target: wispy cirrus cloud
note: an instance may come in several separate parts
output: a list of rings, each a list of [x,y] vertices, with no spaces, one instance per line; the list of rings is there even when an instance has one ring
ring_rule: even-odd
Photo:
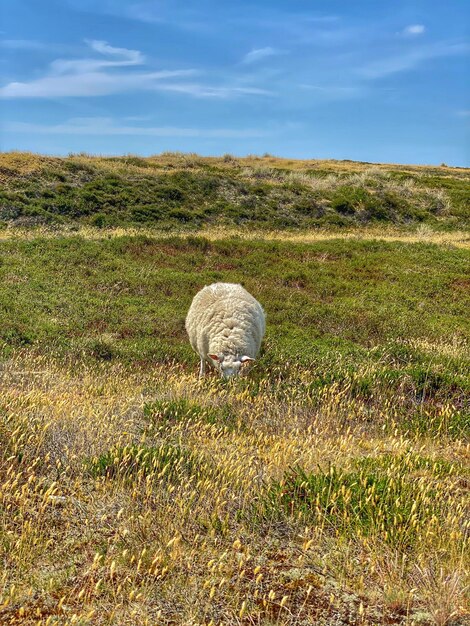
[[[404,28],[401,34],[407,37],[414,37],[419,36],[425,33],[426,27],[422,24],[411,24],[413,25],[409,25]]]
[[[131,74],[117,73],[109,74],[104,72],[94,71],[77,72],[65,75],[61,73],[28,82],[12,82],[0,89],[0,98],[43,98],[103,96],[132,91],[152,90],[158,88],[158,82],[164,79],[170,79],[179,78],[194,74],[194,70],[178,70],[176,71],[142,72]]]
[[[74,135],[109,136],[113,135],[132,136],[176,137],[227,138],[259,138],[271,135],[273,131],[248,128],[200,128],[165,126],[153,126],[121,124],[118,120],[108,117],[85,117],[81,118],[73,118],[59,124],[39,124],[23,122],[14,122],[6,123],[3,127],[3,132],[57,135]]]
[[[285,51],[268,46],[268,47],[253,49],[244,56],[242,60],[243,64],[251,64],[260,61],[269,57],[285,54]]]
[[[70,59],[57,59],[51,63],[50,68],[52,74],[65,74],[70,73],[83,74],[98,71],[105,68],[122,67],[141,65],[145,62],[145,58],[140,51],[123,48],[118,48],[111,46],[106,41],[92,40],[84,40],[92,50],[101,54],[103,56],[96,58]]]
[[[85,40],[88,45],[95,51],[100,53],[123,58],[134,64],[141,63],[144,61],[144,57],[140,51],[132,50],[125,48],[120,48],[109,45],[106,41],[98,40]]]
[[[135,89],[149,88],[158,80],[173,78],[193,74],[194,70],[185,70],[149,72],[120,72],[108,71],[118,68],[138,66],[144,64],[145,58],[139,51],[125,48],[118,48],[111,46],[106,41],[94,40],[86,40],[88,47],[101,56],[75,59],[58,59],[50,63],[46,76],[26,82],[11,82],[0,88],[0,97],[7,98],[43,98],[99,96],[108,95]]]
[[[201,71],[193,68],[173,70],[145,71],[137,69],[146,63],[145,57],[140,51],[112,46],[102,40],[86,40],[88,47],[100,56],[73,59],[57,59],[50,63],[47,73],[40,78],[24,82],[11,82],[0,88],[0,98],[41,98],[105,96],[128,92],[149,91],[162,91],[180,93],[199,98],[218,98],[222,99],[253,95],[273,95],[270,90],[239,84],[235,81],[212,85],[201,82],[187,81],[188,77],[201,76]]]
[[[260,88],[231,85],[226,85],[214,86],[195,83],[187,83],[182,82],[178,83],[158,83],[157,90],[184,93],[195,97],[206,98],[214,98],[225,99],[238,96],[251,95],[272,96],[276,95],[274,91]]]
[[[465,54],[470,51],[470,45],[466,43],[455,43],[439,42],[435,44],[413,48],[401,54],[380,59],[367,64],[359,68],[356,72],[360,77],[367,79],[375,79],[380,78],[397,73],[411,70],[421,65],[427,61],[434,59]]]

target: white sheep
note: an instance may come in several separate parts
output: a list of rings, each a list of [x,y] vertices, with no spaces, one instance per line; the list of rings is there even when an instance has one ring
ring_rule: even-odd
[[[258,353],[265,330],[265,315],[262,307],[256,299],[239,284],[225,283],[216,283],[205,287],[196,294],[188,312],[185,325],[192,347],[200,355],[200,377],[204,376],[206,359],[216,368],[225,379],[239,374],[242,364],[255,360]]]

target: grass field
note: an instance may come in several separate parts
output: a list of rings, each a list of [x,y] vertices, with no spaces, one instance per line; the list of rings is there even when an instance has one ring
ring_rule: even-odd
[[[191,234],[162,223],[99,225],[82,216],[56,227],[27,228],[28,222],[8,219],[0,233],[0,624],[112,624],[367,625],[464,626],[469,618],[470,446],[470,238],[464,226],[468,216],[454,196],[453,214],[408,225],[394,222],[381,230],[376,222],[345,230],[275,230],[276,222],[236,230],[236,223],[219,220]],[[192,297],[202,286],[218,280],[240,282],[260,300],[267,313],[267,332],[260,357],[247,376],[226,384],[213,375],[198,381],[198,358],[190,349],[183,322]],[[10,154],[38,187],[44,186],[44,159]],[[371,165],[321,162],[335,176],[355,176]],[[463,179],[467,172],[438,167],[434,176]],[[280,168],[279,159],[253,159],[253,167]],[[182,171],[191,170],[191,157],[169,155],[155,161],[188,161]],[[229,157],[215,161],[218,168],[235,168]],[[288,167],[304,176],[300,163]]]

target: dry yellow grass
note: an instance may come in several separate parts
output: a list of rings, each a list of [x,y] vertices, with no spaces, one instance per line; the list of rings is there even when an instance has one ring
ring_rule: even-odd
[[[398,427],[398,413],[406,398],[376,400],[372,406],[336,384],[312,394],[302,382],[309,380],[309,371],[299,371],[297,387],[283,387],[282,378],[260,381],[257,391],[242,381],[226,386],[213,377],[202,381],[177,366],[132,370],[119,364],[64,365],[26,351],[4,362],[0,371],[0,539],[0,622],[6,624],[392,624],[463,624],[468,608],[468,480],[469,443],[441,436],[406,436]],[[264,519],[257,514],[268,487],[298,463],[308,471],[331,464],[348,471],[363,458],[387,460],[386,473],[399,482],[403,473],[417,484],[416,511],[409,524],[420,532],[411,549],[402,552],[386,542],[382,531],[346,534],[321,510],[314,524],[302,515]],[[339,486],[328,494],[330,503],[354,496],[354,492]],[[435,409],[443,419],[455,410],[444,403]],[[207,419],[228,407],[230,421]],[[178,415],[178,406],[197,406],[196,412]],[[401,521],[383,519],[390,533]],[[105,472],[95,461],[106,457]],[[429,459],[423,466],[415,459]]]
[[[470,232],[461,230],[445,231],[437,231],[424,225],[415,229],[406,231],[391,227],[342,230],[321,229],[309,230],[301,232],[291,232],[283,230],[259,231],[253,229],[213,228],[202,228],[197,231],[198,235],[203,236],[210,240],[222,240],[234,237],[246,240],[261,240],[290,241],[294,243],[309,243],[334,239],[353,240],[359,240],[400,241],[406,243],[426,243],[470,249]],[[0,241],[15,239],[22,240],[31,240],[38,237],[51,238],[72,235],[94,240],[140,235],[156,238],[174,237],[175,231],[163,231],[153,228],[118,228],[106,229],[84,226],[71,229],[66,227],[54,228],[45,228],[41,227],[25,229],[14,227],[0,230]],[[180,237],[193,236],[188,234],[181,233]]]
[[[228,155],[220,157],[206,157],[193,153],[165,152],[159,155],[145,157],[145,161],[164,168],[171,166],[185,169],[189,167],[196,167],[205,164],[231,168],[235,165],[258,168],[260,167],[277,169],[286,167],[293,170],[304,170],[310,168],[320,168],[329,170],[333,173],[363,173],[373,169],[379,171],[387,171],[391,168],[404,172],[425,173],[436,172],[454,174],[464,174],[468,172],[467,168],[444,166],[427,166],[379,163],[373,163],[344,160],[298,159],[286,159],[268,155],[263,157],[254,155],[239,157]],[[28,174],[42,170],[46,161],[50,164],[67,157],[56,157],[27,152],[12,151],[0,154],[2,165],[23,173]],[[70,155],[77,160],[87,163],[91,161],[112,169],[127,169],[140,167],[134,163],[125,163],[125,156],[115,159],[83,153]],[[130,154],[129,159],[143,159]]]

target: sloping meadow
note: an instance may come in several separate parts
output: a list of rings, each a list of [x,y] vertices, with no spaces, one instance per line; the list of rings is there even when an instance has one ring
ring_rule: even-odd
[[[14,152],[0,155],[0,225],[76,224],[103,227],[126,226],[191,229],[205,225],[254,226],[265,229],[280,228],[302,229],[321,226],[362,226],[368,224],[386,224],[405,225],[425,223],[441,228],[469,226],[470,181],[468,171],[462,168],[379,165],[341,161],[300,161],[263,157],[234,158],[227,154],[224,158],[207,158],[175,153],[146,158],[133,157],[94,157],[81,155],[58,158]]]
[[[464,624],[468,608],[469,465],[470,425],[468,249],[430,244],[331,239],[310,244],[229,238],[127,236],[97,239],[60,235],[56,237],[3,240],[0,249],[0,499],[0,619],[7,623],[264,624]],[[191,350],[184,331],[184,318],[192,297],[200,287],[218,280],[243,283],[266,307],[268,326],[262,354],[247,376],[227,384],[213,376],[197,380],[198,360]]]

